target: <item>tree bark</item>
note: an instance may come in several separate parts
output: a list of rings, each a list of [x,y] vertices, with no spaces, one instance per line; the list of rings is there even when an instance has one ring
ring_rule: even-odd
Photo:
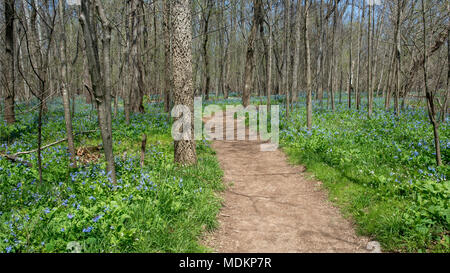
[[[190,110],[191,114],[191,136],[189,140],[174,141],[174,150],[175,162],[184,165],[191,165],[197,163],[196,149],[193,131],[194,97],[194,92],[192,82],[192,51],[191,47],[192,39],[190,0],[172,0],[171,17],[173,21],[173,67],[174,89],[174,104],[187,106]],[[175,121],[179,120],[176,117]]]
[[[348,97],[348,108],[350,109],[352,106],[352,99],[351,101],[352,95],[352,91],[353,87],[352,83],[353,79],[353,65],[352,61],[353,45],[353,27],[354,7],[354,0],[352,0],[351,5],[352,5],[351,9],[350,28],[350,39],[349,44],[350,42],[349,59],[349,74],[347,91]]]
[[[246,56],[244,72],[244,87],[242,100],[244,108],[250,104],[250,95],[252,87],[253,72],[254,66],[253,64],[254,60],[254,46],[256,35],[258,24],[257,19],[261,10],[261,0],[253,0],[253,5],[254,13],[252,23],[252,25],[248,39],[247,44]]]
[[[309,9],[311,5],[310,0],[305,0],[304,3],[305,8],[304,25],[304,29],[305,61],[306,70],[307,94],[306,102],[307,114],[307,124],[308,130],[312,130],[312,89],[311,82],[312,84],[311,73],[311,64],[310,49],[309,26]]]
[[[90,15],[95,11],[93,0],[81,0],[81,8],[80,21],[83,30],[86,47],[86,52],[91,79],[93,92],[98,109],[98,120],[102,138],[105,157],[107,165],[107,172],[113,183],[116,184],[116,176],[113,149],[113,142],[111,133],[111,105],[106,103],[111,99],[106,97],[111,96],[106,90],[105,82],[101,73],[102,69],[98,50],[99,46],[95,22],[93,22],[94,14]]]
[[[168,112],[170,111],[172,88],[173,88],[172,83],[172,74],[170,57],[171,51],[171,41],[170,37],[171,29],[170,24],[171,20],[170,16],[171,8],[170,1],[166,0],[162,0],[164,1],[163,24],[164,53],[164,86],[163,90],[164,94],[164,103],[165,111]]]
[[[15,0],[5,0],[4,3],[5,25],[5,63],[3,67],[3,73],[4,77],[3,82],[5,98],[4,101],[4,116],[5,120],[8,124],[12,124],[16,122],[15,115],[14,105],[15,101],[15,77],[14,54],[15,42],[14,27],[15,5]]]
[[[70,100],[68,91],[67,86],[67,69],[66,47],[65,24],[64,17],[65,19],[65,2],[61,0],[58,4],[58,11],[61,22],[60,45],[60,62],[61,60],[60,73],[61,78],[60,82],[62,91],[63,98],[64,116],[65,121],[67,138],[68,142],[68,148],[70,155],[71,167],[75,168],[77,163],[76,162],[76,158],[73,133],[72,120],[70,110]]]
[[[358,48],[357,67],[356,86],[355,97],[356,105],[356,109],[359,110],[360,108],[360,84],[361,64],[361,57],[362,37],[362,26],[365,20],[365,1],[363,1],[362,13],[360,18],[358,36]]]

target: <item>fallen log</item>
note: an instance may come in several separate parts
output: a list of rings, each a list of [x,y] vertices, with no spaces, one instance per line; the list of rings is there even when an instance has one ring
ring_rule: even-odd
[[[3,157],[15,163],[19,163],[25,165],[30,168],[34,167],[33,166],[33,164],[27,161],[21,159],[14,155],[9,155],[2,153],[0,153],[0,157]]]
[[[35,150],[19,152],[14,154],[9,155],[4,152],[0,154],[0,156],[4,157],[9,160],[15,163],[20,163],[25,165],[29,167],[33,167],[33,164],[27,161],[18,158],[18,156],[34,153],[38,151],[38,149],[33,149]],[[59,140],[44,146],[40,149],[41,151],[50,147],[54,146],[63,142],[67,141],[67,137],[63,139]],[[96,130],[92,130],[83,132],[81,132],[74,135],[79,135],[91,133],[96,132]]]

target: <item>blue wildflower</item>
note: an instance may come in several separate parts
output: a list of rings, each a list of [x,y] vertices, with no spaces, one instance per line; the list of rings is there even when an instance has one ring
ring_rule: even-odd
[[[92,231],[92,227],[88,227],[88,228],[83,229],[83,233],[90,233]]]

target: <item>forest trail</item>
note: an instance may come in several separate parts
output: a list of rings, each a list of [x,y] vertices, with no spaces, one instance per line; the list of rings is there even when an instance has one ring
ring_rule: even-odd
[[[368,238],[357,236],[351,223],[342,217],[338,209],[328,201],[326,192],[321,187],[321,182],[315,181],[305,176],[305,168],[301,166],[294,166],[288,163],[287,158],[283,152],[279,150],[272,152],[260,152],[261,141],[213,141],[212,148],[216,151],[219,162],[224,172],[224,182],[227,188],[223,194],[224,203],[219,216],[219,228],[213,232],[206,235],[203,243],[220,253],[246,253],[250,252],[263,253],[305,253],[318,252],[322,253],[343,252],[368,252],[366,248]]]

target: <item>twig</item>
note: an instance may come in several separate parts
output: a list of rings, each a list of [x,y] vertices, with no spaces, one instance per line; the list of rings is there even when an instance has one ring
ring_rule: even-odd
[[[63,138],[65,139],[62,139],[44,146],[40,148],[43,150],[50,147],[66,141],[67,141],[67,138]],[[17,156],[29,154],[34,153],[38,151],[38,149],[33,149],[35,150],[20,152],[16,153],[10,156],[14,157],[18,157]],[[96,132],[96,130],[93,130],[89,131],[81,132],[74,135],[79,135],[84,134]]]
[[[140,163],[141,167],[144,167],[144,163],[146,148],[147,139],[147,135],[145,134],[144,133],[142,140],[141,146]]]

